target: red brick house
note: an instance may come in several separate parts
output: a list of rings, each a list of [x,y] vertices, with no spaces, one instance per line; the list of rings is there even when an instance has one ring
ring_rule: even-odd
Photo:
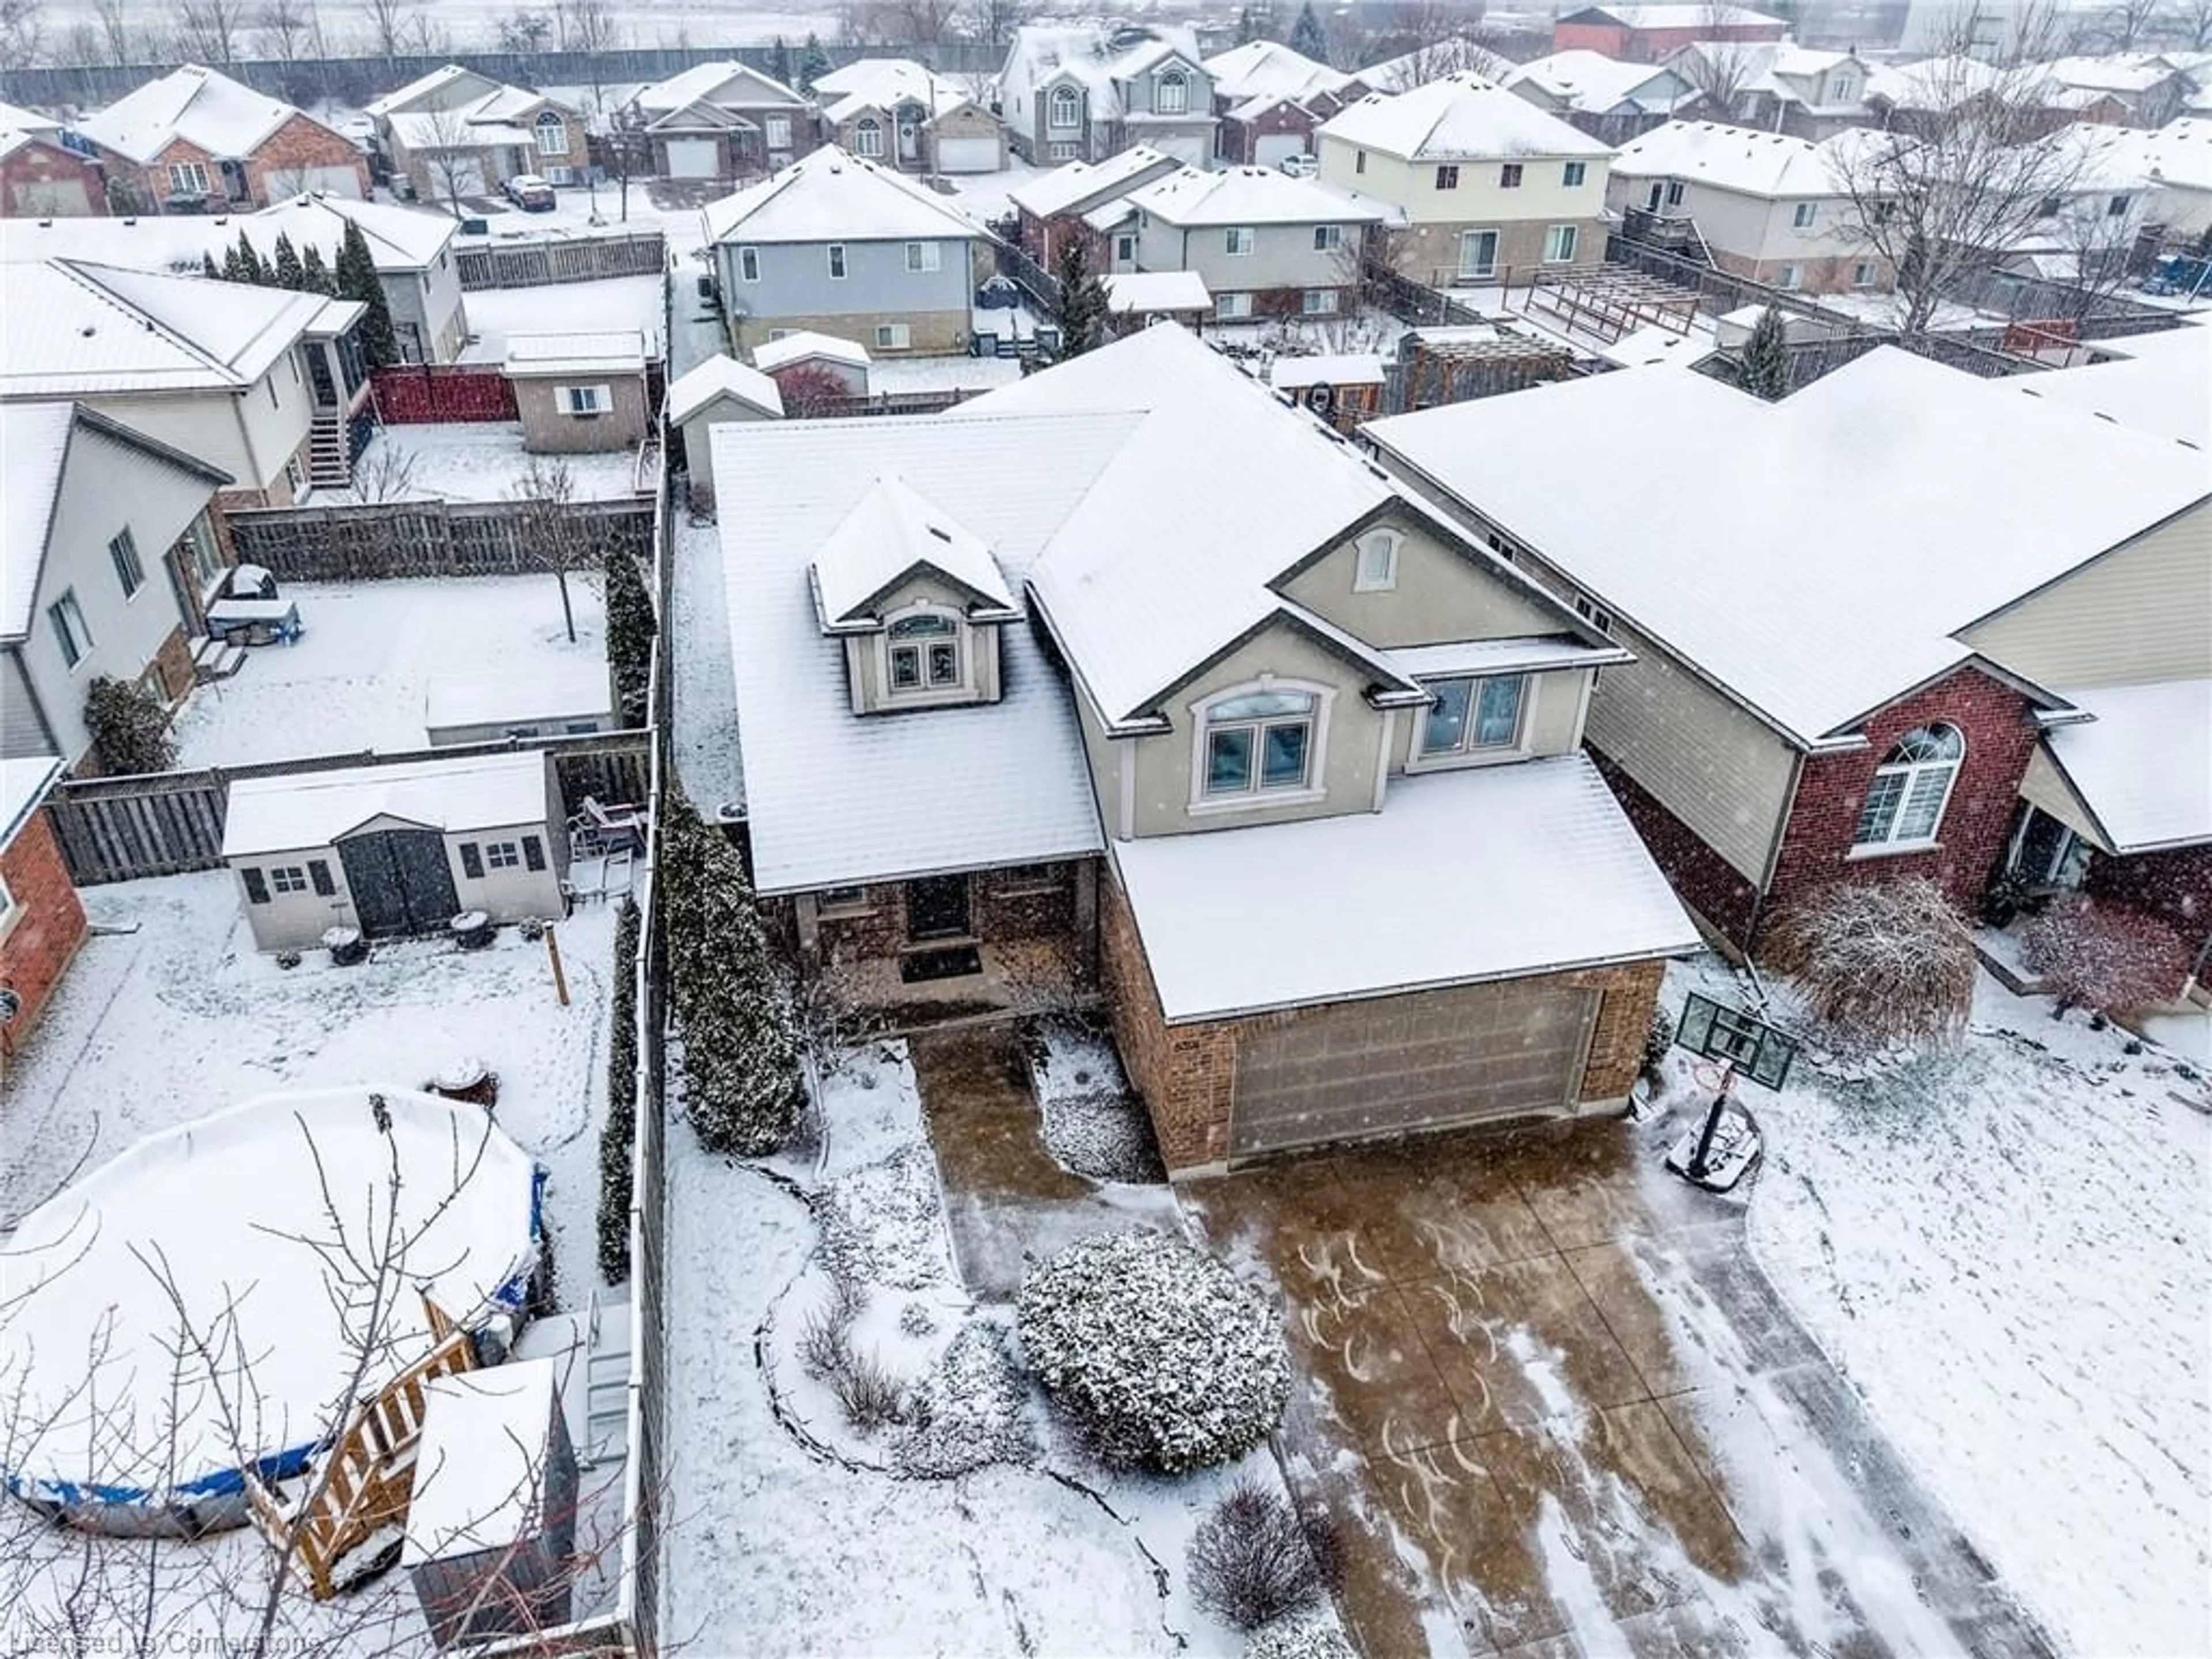
[[[1634,665],[1607,671],[1592,700],[1587,730],[1593,754],[1680,894],[1714,933],[1748,951],[1790,904],[1826,883],[1927,875],[1971,911],[1995,875],[2055,842],[2039,819],[2094,827],[2089,808],[2065,787],[2063,756],[2133,823],[2186,811],[2187,777],[2153,800],[2144,775],[2166,776],[2212,730],[2172,700],[2126,703],[2114,693],[2132,682],[2212,678],[2212,593],[2202,579],[2212,525],[2212,479],[2196,449],[1894,350],[1878,351],[1771,405],[1698,374],[1650,368],[1369,423],[1362,441],[1636,655]],[[1635,433],[1633,466],[1583,466],[1575,434]],[[2100,876],[2113,892],[2154,884],[2139,865]],[[2097,841],[2116,866],[2156,843]],[[1652,479],[1673,480],[1673,503],[1655,507]],[[2212,821],[2212,785],[2199,786],[2198,815]],[[2155,769],[2125,760],[2148,752],[2170,757]]]
[[[9,105],[0,103],[0,217],[53,218],[99,215],[106,212],[104,181],[98,162],[64,142],[58,124]]]
[[[1314,153],[1313,131],[1322,122],[1372,90],[1354,76],[1319,64],[1278,41],[1254,40],[1207,58],[1205,66],[1212,81],[1217,117],[1215,156],[1223,164],[1276,167],[1291,155]]]
[[[354,141],[281,100],[265,96],[211,69],[185,64],[82,120],[77,131],[95,148],[105,168],[111,205],[118,211],[217,212],[237,207],[258,207],[313,191],[365,200],[372,189],[368,158]]]
[[[86,915],[47,819],[39,808],[61,769],[57,757],[43,756],[0,760],[0,1056],[12,1057],[29,1033],[64,973],[86,932]]]
[[[1730,3],[1628,3],[1584,8],[1559,16],[1553,25],[1553,51],[1587,50],[1618,60],[1656,64],[1684,47],[1703,42],[1776,42],[1786,37],[1790,27],[1784,19]]]
[[[1183,165],[1171,156],[1137,145],[1100,162],[1073,161],[1025,183],[1008,194],[1018,219],[1017,240],[1023,251],[1048,270],[1053,268],[1066,238],[1077,238],[1089,248],[1093,271],[1121,268],[1111,261],[1101,223],[1117,219],[1119,204],[1133,191],[1177,172]]]

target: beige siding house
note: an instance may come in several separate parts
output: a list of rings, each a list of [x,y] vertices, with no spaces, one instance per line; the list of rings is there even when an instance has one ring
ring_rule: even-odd
[[[580,333],[509,335],[503,372],[514,386],[526,449],[533,453],[568,453],[633,449],[643,442],[652,424],[647,388],[647,349],[643,336],[634,329]]]
[[[509,178],[534,174],[557,186],[584,183],[588,165],[586,125],[581,110],[534,91],[502,83],[459,65],[448,64],[367,106],[395,173],[407,179],[421,199],[446,203],[498,193]]]

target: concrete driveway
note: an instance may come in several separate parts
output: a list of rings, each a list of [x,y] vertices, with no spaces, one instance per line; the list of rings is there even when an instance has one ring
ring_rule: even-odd
[[[1780,1306],[1747,1252],[1739,1203],[1691,1190],[1656,1167],[1661,1146],[1624,1122],[1605,1121],[1502,1137],[1467,1135],[1305,1159],[1192,1186],[1183,1194],[1217,1250],[1282,1290],[1304,1386],[1295,1392],[1282,1440],[1293,1486],[1335,1516],[1347,1545],[1344,1614],[1368,1656],[1764,1654],[2032,1656],[2048,1650],[1966,1545],[1919,1493],[1843,1382]]]

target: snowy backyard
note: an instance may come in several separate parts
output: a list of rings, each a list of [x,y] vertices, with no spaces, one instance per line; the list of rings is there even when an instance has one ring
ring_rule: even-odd
[[[516,422],[392,423],[380,428],[356,464],[356,487],[347,489],[317,489],[306,505],[311,507],[404,501],[442,500],[459,502],[497,502],[515,501],[534,465],[547,474],[564,471],[573,483],[572,500],[593,501],[633,500],[653,488],[650,472],[642,478],[636,450],[533,455],[525,452],[523,428]]]
[[[649,356],[658,356],[665,328],[663,278],[656,274],[517,289],[477,289],[467,293],[465,302],[471,338],[460,361],[471,363],[503,362],[508,336],[520,333],[563,333],[635,328],[646,334]]]
[[[425,712],[432,685],[443,675],[511,676],[525,682],[580,659],[605,662],[605,625],[601,578],[591,574],[568,579],[578,638],[568,641],[556,579],[550,575],[288,585],[284,596],[296,600],[306,630],[297,645],[254,647],[236,675],[196,688],[174,722],[180,767],[191,769],[322,756],[408,752],[426,747]]]

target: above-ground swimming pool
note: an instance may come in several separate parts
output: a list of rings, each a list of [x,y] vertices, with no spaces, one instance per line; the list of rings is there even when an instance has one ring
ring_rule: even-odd
[[[357,1395],[370,1396],[434,1346],[423,1297],[471,1328],[520,1310],[540,1258],[538,1168],[478,1106],[396,1088],[362,1086],[267,1096],[140,1141],[27,1215],[0,1254],[0,1474],[15,1495],[87,1528],[126,1533],[198,1532],[243,1521],[245,1469],[276,1480],[296,1473],[342,1423],[367,1330],[376,1338]]]

